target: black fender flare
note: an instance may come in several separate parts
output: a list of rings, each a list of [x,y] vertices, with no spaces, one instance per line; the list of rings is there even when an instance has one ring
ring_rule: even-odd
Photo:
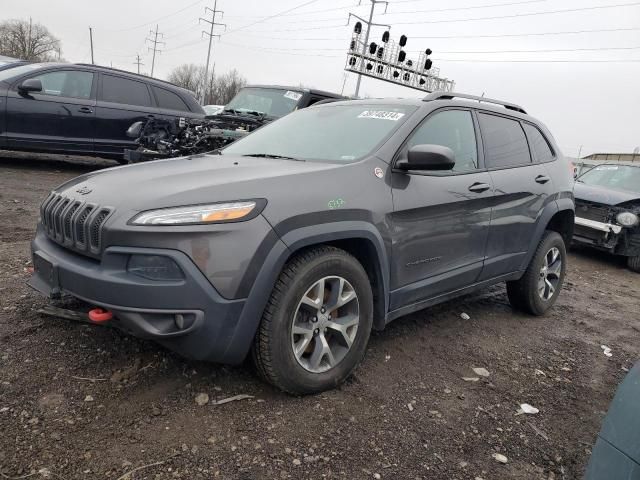
[[[549,202],[542,211],[538,219],[536,227],[529,244],[527,252],[528,252],[519,268],[520,272],[526,270],[546,229],[554,215],[562,211],[574,211],[574,204],[572,198],[560,198],[553,201]]]
[[[381,234],[373,224],[363,221],[341,221],[304,226],[290,231],[283,235],[273,246],[265,258],[252,286],[234,332],[223,356],[225,362],[233,364],[241,363],[248,353],[261,320],[262,315],[278,277],[287,261],[296,251],[309,246],[347,239],[360,239],[367,240],[373,244],[381,274],[383,291],[384,315],[388,312],[389,272],[389,264],[384,242]]]

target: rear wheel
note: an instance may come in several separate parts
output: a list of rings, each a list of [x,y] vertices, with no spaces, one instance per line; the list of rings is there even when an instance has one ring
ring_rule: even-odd
[[[632,257],[627,257],[627,265],[630,270],[640,273],[640,256],[630,256]]]
[[[563,238],[555,231],[546,231],[523,277],[516,281],[507,282],[507,291],[510,302],[514,308],[536,315],[543,315],[556,301],[563,284],[566,268],[566,250]]]
[[[372,292],[367,274],[359,262],[345,251],[331,247],[319,247],[296,256],[285,267],[278,280],[264,313],[252,350],[253,359],[259,374],[266,380],[282,390],[295,394],[306,394],[320,392],[334,387],[343,382],[363,358],[371,331],[373,312]]]

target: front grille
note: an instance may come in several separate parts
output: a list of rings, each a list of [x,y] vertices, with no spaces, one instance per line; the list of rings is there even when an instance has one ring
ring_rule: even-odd
[[[52,193],[43,203],[41,207],[41,222],[44,230],[49,238],[59,244],[74,251],[91,256],[97,256],[101,252],[102,244],[102,230],[104,223],[113,211],[111,208],[86,203],[57,194]]]
[[[599,222],[606,223],[609,221],[610,213],[609,208],[605,206],[579,200],[576,200],[576,209],[575,213],[576,217],[578,217]]]

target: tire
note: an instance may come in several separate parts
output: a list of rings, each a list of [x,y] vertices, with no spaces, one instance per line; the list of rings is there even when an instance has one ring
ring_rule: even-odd
[[[541,240],[524,274],[519,280],[507,282],[507,292],[509,300],[513,308],[538,316],[543,315],[556,301],[564,281],[566,270],[566,249],[564,241],[559,233],[552,231],[546,231]],[[551,260],[556,251],[560,262],[558,269],[555,259],[550,264],[553,268],[544,269],[546,256],[551,255],[547,260]],[[543,278],[548,279],[548,283],[542,280],[542,274],[549,274]],[[544,290],[540,291],[542,286]]]
[[[286,264],[274,288],[261,320],[252,349],[252,358],[259,375],[265,380],[283,391],[297,395],[318,393],[338,386],[353,372],[364,356],[373,323],[373,296],[369,279],[363,267],[353,256],[342,250],[332,247],[324,246],[311,249],[297,255]],[[321,304],[332,305],[334,309],[319,309]],[[325,353],[327,345],[332,346],[329,353]],[[359,322],[354,326],[355,312]],[[346,300],[345,305],[339,306],[340,302]],[[339,292],[334,299],[334,292]]]
[[[627,257],[627,265],[629,269],[635,272],[640,273],[640,256],[629,256],[631,257]]]

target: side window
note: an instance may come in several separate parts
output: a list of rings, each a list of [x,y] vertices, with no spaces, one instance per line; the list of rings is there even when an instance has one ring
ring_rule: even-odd
[[[157,99],[159,108],[182,111],[188,112],[190,111],[188,107],[184,101],[176,94],[172,92],[162,88],[151,86]]]
[[[528,144],[523,129],[518,121],[494,115],[479,113],[478,116],[486,154],[485,163],[487,168],[497,168],[530,164],[531,161]]]
[[[555,156],[548,142],[538,128],[530,124],[524,123],[524,128],[526,132],[535,160],[541,163],[548,162],[554,160]]]
[[[80,71],[55,71],[32,77],[31,78],[40,80],[43,87],[42,94],[55,96],[59,96],[84,99],[90,99],[93,80],[93,73]]]
[[[107,102],[148,107],[152,106],[150,95],[146,83],[109,75],[103,75],[102,90],[101,100]]]
[[[430,117],[410,136],[406,149],[422,144],[434,144],[448,147],[455,153],[455,161],[454,172],[470,171],[478,168],[477,149],[476,138],[472,116],[470,111],[462,110],[446,110]]]

